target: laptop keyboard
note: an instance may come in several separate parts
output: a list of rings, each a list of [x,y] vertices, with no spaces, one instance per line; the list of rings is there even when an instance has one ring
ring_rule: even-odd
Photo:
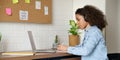
[[[52,49],[42,49],[38,50],[35,50],[35,52],[56,52],[56,50]]]

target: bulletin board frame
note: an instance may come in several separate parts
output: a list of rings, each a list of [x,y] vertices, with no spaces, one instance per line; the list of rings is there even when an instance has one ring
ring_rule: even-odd
[[[0,0],[0,22],[24,22],[37,23],[48,24],[52,23],[52,0],[30,0],[30,3],[25,3],[25,0],[18,0],[19,2],[15,4],[13,4],[12,0]],[[24,11],[28,11],[28,20],[20,20],[20,10]],[[35,7],[35,3],[36,1],[40,1],[41,3],[41,7],[40,8],[42,9],[36,9]],[[11,15],[7,15],[6,12],[6,8],[11,8],[12,15],[11,13]],[[45,15],[45,6],[48,7],[48,15]]]

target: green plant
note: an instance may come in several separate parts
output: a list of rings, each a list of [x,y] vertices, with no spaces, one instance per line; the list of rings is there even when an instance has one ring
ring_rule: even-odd
[[[78,27],[75,21],[74,20],[70,20],[69,22],[71,27],[70,28],[69,33],[71,33],[73,35],[78,35]]]
[[[56,34],[55,39],[55,43],[58,43],[58,36]]]

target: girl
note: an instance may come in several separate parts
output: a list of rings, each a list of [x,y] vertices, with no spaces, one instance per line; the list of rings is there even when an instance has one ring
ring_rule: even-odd
[[[98,9],[93,6],[87,5],[82,8],[77,9],[75,13],[75,16],[77,21],[77,25],[78,25],[80,29],[84,29],[85,34],[84,37],[82,44],[77,45],[77,46],[72,47],[70,46],[60,45],[56,48],[61,51],[66,51],[68,53],[76,55],[80,55],[82,60],[108,60],[107,55],[107,49],[105,43],[104,36],[103,38],[102,31],[105,26],[106,28],[107,23],[105,19],[105,17],[103,13]]]

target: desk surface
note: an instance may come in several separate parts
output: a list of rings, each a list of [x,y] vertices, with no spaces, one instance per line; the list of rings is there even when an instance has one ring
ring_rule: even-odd
[[[77,56],[65,53],[38,53],[37,55],[33,55],[25,56],[0,56],[0,60],[32,60],[37,59],[42,60],[49,59],[53,60],[51,59],[56,59],[69,58],[75,57],[79,57],[81,56]]]

